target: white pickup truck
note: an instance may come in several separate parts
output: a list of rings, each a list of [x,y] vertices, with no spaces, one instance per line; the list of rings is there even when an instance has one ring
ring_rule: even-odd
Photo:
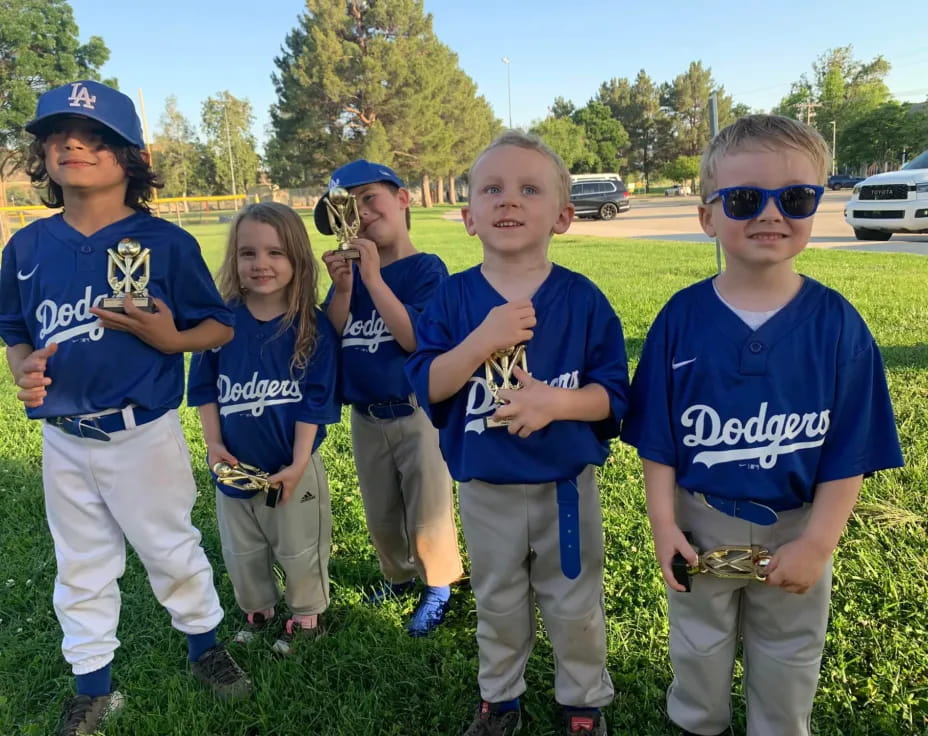
[[[869,177],[854,187],[852,196],[844,210],[845,220],[854,230],[857,240],[888,241],[894,233],[928,233],[928,150],[905,165],[900,171],[883,173]]]

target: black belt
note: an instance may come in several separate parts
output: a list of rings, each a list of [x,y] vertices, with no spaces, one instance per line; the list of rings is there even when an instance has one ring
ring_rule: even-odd
[[[378,419],[392,419],[406,417],[410,416],[415,413],[417,407],[408,400],[393,401],[364,404],[357,403],[352,404],[353,408],[363,415]]]
[[[69,434],[79,437],[109,442],[111,433],[127,429],[122,410],[112,413],[91,418],[79,416],[54,417],[45,419],[48,423]],[[132,408],[136,426],[140,426],[157,419],[167,412],[167,408],[152,409]]]

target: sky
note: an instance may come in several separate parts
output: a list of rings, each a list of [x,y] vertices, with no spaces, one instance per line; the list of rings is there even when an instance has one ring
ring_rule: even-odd
[[[655,83],[670,81],[696,59],[711,69],[714,78],[734,99],[756,110],[769,111],[827,49],[853,44],[855,58],[864,62],[882,54],[893,68],[885,81],[896,100],[916,102],[928,99],[928,1],[900,0],[875,16],[873,0],[803,1],[665,0],[661,2],[608,2],[604,0],[424,0],[438,38],[458,54],[460,67],[472,78],[504,125],[510,123],[523,128],[545,117],[555,97],[562,96],[579,107],[591,100],[602,83],[617,76],[632,79],[643,68]],[[254,132],[261,145],[268,138],[269,108],[276,99],[271,77],[287,33],[296,26],[306,0],[165,0],[143,5],[102,0],[71,0],[81,40],[100,35],[112,53],[102,76],[117,78],[121,89],[137,100],[141,88],[150,137],[156,132],[168,95],[176,95],[181,112],[198,128],[202,102],[223,90],[251,102],[256,116]]]

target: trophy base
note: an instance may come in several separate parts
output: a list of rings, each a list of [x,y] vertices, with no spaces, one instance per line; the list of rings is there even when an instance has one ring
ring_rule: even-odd
[[[105,297],[100,304],[100,307],[105,310],[117,313],[125,313],[124,303],[125,297]],[[145,296],[132,296],[131,301],[133,305],[142,311],[153,313],[155,310],[154,303],[151,297]]]
[[[361,256],[360,250],[356,248],[339,248],[336,252],[345,260],[359,260]]]
[[[484,425],[485,429],[503,428],[510,426],[511,420],[506,419],[500,420],[495,420],[490,417],[486,417],[488,418],[484,418]]]
[[[274,485],[269,487],[266,493],[266,501],[265,505],[272,508],[276,507],[282,491],[282,486],[278,485]]]

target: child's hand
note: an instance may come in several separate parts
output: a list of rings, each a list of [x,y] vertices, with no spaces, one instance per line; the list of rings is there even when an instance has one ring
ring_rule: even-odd
[[[267,478],[269,482],[282,484],[282,490],[279,504],[285,504],[290,498],[298,485],[300,480],[306,469],[306,465],[291,464],[282,468],[276,473]]]
[[[533,305],[530,300],[519,300],[500,305],[491,310],[477,329],[486,343],[488,357],[492,352],[513,346],[530,340],[533,336],[531,328],[535,326],[537,322]]]
[[[767,565],[766,584],[779,587],[791,593],[802,594],[808,591],[820,578],[831,555],[831,550],[822,549],[821,545],[804,537],[800,537],[778,548]]]
[[[652,534],[654,542],[656,556],[660,566],[662,574],[667,585],[673,590],[680,592],[685,592],[686,588],[675,580],[672,570],[672,559],[678,552],[685,558],[689,565],[696,565],[698,561],[697,553],[689,543],[677,523],[652,526]]]
[[[144,342],[165,354],[172,354],[176,352],[179,333],[174,322],[172,312],[162,299],[152,298],[157,311],[151,312],[143,311],[134,305],[128,294],[122,303],[126,313],[122,314],[97,307],[91,307],[90,312],[99,318],[105,328],[128,332],[134,335]]]
[[[45,375],[48,359],[57,352],[58,347],[57,343],[50,343],[45,347],[34,351],[24,358],[17,368],[14,376],[16,385],[21,389],[17,394],[17,399],[23,402],[26,408],[35,408],[41,406],[47,394],[47,388],[53,381]]]
[[[382,278],[381,273],[381,262],[378,249],[375,242],[364,238],[356,238],[349,244],[353,247],[359,250],[361,256],[358,262],[359,271],[363,283],[369,287],[373,283]]]
[[[338,250],[331,250],[323,253],[322,258],[334,286],[336,292],[350,292],[352,288],[353,275],[352,272],[352,261],[343,257]]]
[[[497,420],[508,419],[510,423],[508,428],[509,434],[518,434],[519,437],[526,438],[533,432],[543,428],[552,422],[556,415],[556,407],[558,396],[558,390],[536,379],[516,365],[513,369],[513,374],[523,388],[499,390],[499,397],[504,403],[492,417]]]
[[[208,444],[207,445],[207,460],[209,468],[212,469],[217,462],[224,462],[233,466],[238,464],[237,458],[227,449],[223,443]]]

